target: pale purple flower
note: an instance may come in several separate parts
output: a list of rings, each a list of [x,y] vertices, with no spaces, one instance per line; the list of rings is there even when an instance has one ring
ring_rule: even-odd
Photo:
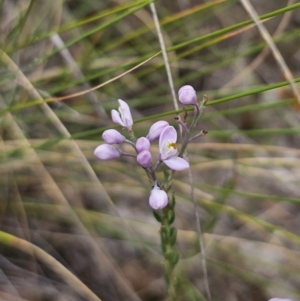
[[[168,126],[169,126],[169,123],[166,121],[157,121],[150,127],[148,135],[145,137],[151,142],[158,140],[162,131]]]
[[[148,150],[144,150],[140,152],[137,156],[137,161],[141,166],[145,168],[149,167],[152,161],[152,157],[150,152]]]
[[[269,301],[294,301],[292,299],[288,299],[276,298],[271,298],[273,299],[269,299]]]
[[[128,105],[126,102],[120,99],[117,101],[119,102],[119,106],[118,111],[114,110],[111,111],[111,114],[113,122],[118,124],[129,130],[131,130],[132,129],[133,121],[129,106]]]
[[[122,155],[122,151],[119,149],[111,145],[107,144],[104,144],[100,145],[95,149],[94,154],[97,157],[101,160],[109,160],[113,159],[118,158]]]
[[[159,144],[160,160],[164,162],[170,169],[174,170],[178,170],[178,171],[186,169],[189,167],[189,163],[185,160],[184,159],[177,156],[176,157],[177,151],[176,145],[177,137],[177,133],[174,127],[172,126],[167,126],[162,132],[159,139]]]
[[[156,182],[155,181],[155,185],[151,191],[151,193],[149,199],[149,203],[152,208],[156,210],[159,209],[161,209],[167,206],[168,202],[168,197],[166,192],[158,187]]]
[[[193,87],[189,85],[184,85],[186,86],[181,87],[178,92],[179,100],[182,104],[187,105],[197,105],[197,97],[196,92]]]
[[[102,135],[103,140],[108,144],[120,144],[122,143],[127,139],[117,131],[113,129],[109,129],[109,130],[104,131]]]
[[[143,151],[144,150],[145,150],[149,151],[150,147],[150,142],[147,138],[143,137],[139,137],[141,138],[137,139],[136,144],[136,148],[139,153]]]

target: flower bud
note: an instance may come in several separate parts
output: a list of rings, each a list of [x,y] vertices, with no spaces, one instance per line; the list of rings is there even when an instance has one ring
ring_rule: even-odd
[[[149,151],[150,147],[150,142],[147,138],[143,137],[139,137],[141,138],[137,139],[136,144],[136,148],[138,152],[139,153],[143,151],[144,150],[145,150]]]
[[[95,149],[94,154],[97,157],[101,160],[109,160],[121,157],[122,153],[123,152],[119,149],[111,145],[107,144],[103,144],[101,145],[100,145]]]
[[[197,105],[197,97],[196,92],[193,87],[189,85],[184,85],[186,86],[181,87],[178,92],[179,100],[182,104],[187,105]]]
[[[152,157],[150,152],[148,150],[144,150],[140,152],[137,156],[137,161],[141,166],[145,168],[149,167],[152,161]]]
[[[103,140],[108,144],[118,144],[122,143],[127,139],[117,131],[113,129],[109,129],[109,130],[104,131],[102,135]]]
[[[149,203],[152,208],[156,210],[159,209],[161,209],[167,206],[168,202],[168,197],[166,192],[158,187],[156,183],[155,184],[155,185],[151,192],[149,199]]]
[[[169,126],[169,123],[166,121],[157,121],[150,127],[148,135],[145,137],[151,142],[158,140],[162,131],[168,126]]]

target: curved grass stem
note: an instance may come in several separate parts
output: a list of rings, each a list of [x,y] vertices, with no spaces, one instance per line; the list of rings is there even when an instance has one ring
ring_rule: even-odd
[[[51,269],[56,273],[67,283],[78,293],[83,297],[88,300],[95,301],[100,301],[102,300],[98,297],[82,282],[59,262],[43,250],[35,245],[25,240],[19,238],[3,231],[0,231],[0,243],[7,246],[12,247],[27,253],[36,257],[40,261]]]

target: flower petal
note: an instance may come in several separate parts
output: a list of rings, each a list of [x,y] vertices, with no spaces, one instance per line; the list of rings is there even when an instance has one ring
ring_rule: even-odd
[[[118,132],[119,131],[113,129],[109,129],[109,130],[104,131],[102,135],[103,140],[108,144],[118,144],[122,143],[127,139],[122,135]]]
[[[149,151],[150,147],[150,142],[147,138],[143,137],[139,137],[141,138],[137,139],[136,144],[136,148],[139,153],[144,150],[145,150]]]
[[[111,113],[112,120],[113,122],[118,124],[124,127],[125,127],[125,123],[122,120],[118,111],[114,110],[112,110]]]
[[[177,133],[174,127],[172,126],[167,126],[162,132],[159,139],[159,151],[161,155],[165,154],[168,150],[166,148],[166,143],[173,143],[175,144],[177,140]]]
[[[94,154],[97,157],[101,160],[109,160],[113,159],[118,158],[122,155],[122,151],[111,145],[105,144],[101,144],[103,145],[100,145],[95,149]]]
[[[162,131],[168,126],[169,126],[169,123],[166,121],[157,121],[150,127],[148,135],[145,137],[151,142],[158,140],[160,136]]]
[[[130,109],[127,103],[124,101],[120,99],[118,99],[119,105],[119,111],[122,119],[127,129],[131,129],[133,124],[133,121]]]
[[[150,152],[148,150],[144,150],[138,154],[137,157],[137,161],[141,166],[145,168],[149,167],[152,161],[152,157]]]
[[[163,161],[170,169],[178,171],[184,170],[188,168],[189,168],[189,163],[184,159],[176,156],[172,156],[167,159],[163,160]]]
[[[149,203],[152,208],[156,210],[159,209],[161,209],[167,206],[168,202],[168,198],[167,193],[163,190],[162,190],[157,186],[155,186],[151,191],[151,193],[149,199]]]

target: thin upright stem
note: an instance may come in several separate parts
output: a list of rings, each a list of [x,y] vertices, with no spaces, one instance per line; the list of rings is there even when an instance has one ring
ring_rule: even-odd
[[[173,80],[170,66],[166,49],[162,33],[160,27],[159,21],[156,9],[154,2],[150,2],[150,8],[152,13],[154,22],[158,37],[163,57],[165,67],[171,92],[175,109],[178,110],[179,108],[178,103],[175,92]]]
[[[201,253],[201,263],[203,271],[204,284],[208,299],[210,301],[212,300],[211,295],[208,278],[208,275],[206,261],[206,252],[204,243],[202,230],[200,216],[198,209],[198,205],[197,205],[195,196],[194,187],[193,177],[191,169],[189,169],[189,178],[191,185],[191,196],[193,203],[196,222],[197,231],[199,244],[199,248]]]

